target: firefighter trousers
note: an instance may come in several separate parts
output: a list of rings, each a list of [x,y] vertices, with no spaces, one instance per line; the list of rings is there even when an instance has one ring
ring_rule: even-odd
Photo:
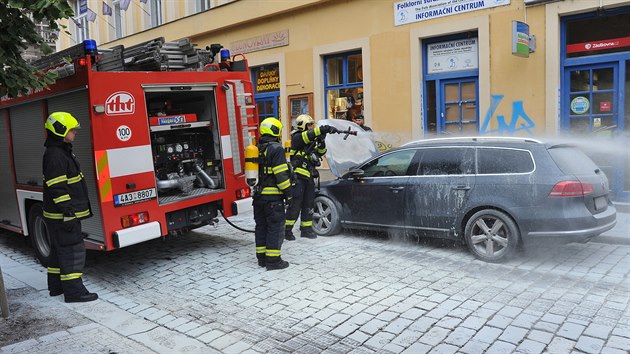
[[[293,192],[293,197],[287,211],[286,222],[286,230],[291,231],[297,220],[298,216],[300,216],[300,230],[309,232],[312,228],[312,222],[314,210],[315,186],[314,178],[304,178],[298,177]]]
[[[48,266],[48,290],[53,294],[60,294],[62,291],[66,297],[74,297],[83,295],[88,293],[82,281],[82,274],[85,263],[86,254],[81,227],[81,223],[78,219],[73,221],[64,223],[56,222],[46,222],[51,244],[51,256]]]
[[[281,247],[284,236],[285,208],[283,199],[266,200],[254,199],[253,204],[253,208],[255,224],[255,233],[256,255],[259,260],[264,260],[268,264],[276,263],[281,261]]]

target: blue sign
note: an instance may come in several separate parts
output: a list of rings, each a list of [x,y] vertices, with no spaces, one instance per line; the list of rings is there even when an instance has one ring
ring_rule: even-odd
[[[581,96],[577,96],[571,101],[570,106],[571,111],[575,114],[583,114],[589,111],[590,105],[588,98]]]

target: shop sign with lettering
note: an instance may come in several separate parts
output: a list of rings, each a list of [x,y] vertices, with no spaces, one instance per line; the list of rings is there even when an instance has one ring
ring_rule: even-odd
[[[266,66],[262,67],[255,71],[256,85],[256,93],[262,93],[276,91],[280,90],[279,73],[279,68],[277,64],[272,66]]]
[[[230,43],[230,51],[235,54],[242,53],[246,53],[258,51],[271,48],[289,45],[289,29],[265,34],[259,36],[237,41]]]
[[[478,69],[478,43],[477,38],[471,38],[467,39],[462,39],[445,42],[433,43],[427,45],[427,70],[428,74],[432,74],[452,72],[466,70],[473,70]]]
[[[509,5],[511,0],[408,0],[394,3],[393,7],[394,13],[394,25],[397,26],[420,21],[452,15],[491,8],[505,5]]]

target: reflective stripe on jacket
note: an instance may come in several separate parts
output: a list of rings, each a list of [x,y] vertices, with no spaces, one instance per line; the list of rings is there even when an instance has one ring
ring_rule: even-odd
[[[285,157],[284,147],[276,140],[270,141],[263,136],[258,146],[260,153],[260,165],[259,169],[260,173],[259,179],[260,179],[261,195],[290,195],[292,191],[291,187],[291,171]]]
[[[297,131],[292,134],[291,139],[291,146],[289,154],[290,155],[291,163],[294,167],[295,174],[308,178],[311,178],[312,172],[315,168],[310,160],[310,156],[306,156],[306,151],[305,151],[310,144],[314,143],[316,138],[322,135],[319,127],[315,127],[305,131]],[[326,152],[325,148],[322,149],[316,148],[311,152],[316,152],[319,156],[323,156]]]
[[[48,219],[62,221],[76,218],[81,219],[90,217],[92,214],[88,196],[87,186],[79,164],[72,152],[72,145],[64,142],[59,139],[49,137],[45,144],[46,148],[43,159],[44,190],[43,197],[43,216]]]

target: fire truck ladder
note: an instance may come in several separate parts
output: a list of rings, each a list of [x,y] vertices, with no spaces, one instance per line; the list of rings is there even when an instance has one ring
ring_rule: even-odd
[[[63,50],[43,57],[33,62],[33,66],[41,70],[57,66],[62,64],[66,64],[70,59],[70,61],[78,58],[84,57],[86,54],[85,48],[83,43],[81,43]]]
[[[102,55],[97,64],[98,71],[197,71],[210,61],[210,52],[199,49],[187,38],[176,41],[166,42],[163,36],[131,46],[127,47],[120,45],[112,48],[99,51]]]

